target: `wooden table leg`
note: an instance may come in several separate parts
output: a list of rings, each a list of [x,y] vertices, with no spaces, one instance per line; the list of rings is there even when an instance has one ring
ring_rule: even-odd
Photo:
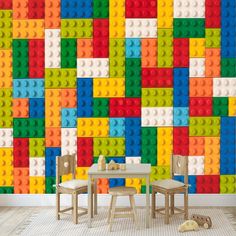
[[[97,215],[97,180],[95,177],[94,182],[94,214]]]
[[[150,186],[150,179],[149,175],[147,176],[146,177],[146,228],[149,228],[150,226],[150,188],[149,190]]]
[[[89,174],[88,179],[88,227],[91,228],[92,226],[92,203],[91,205],[92,201],[92,188],[91,177]]]

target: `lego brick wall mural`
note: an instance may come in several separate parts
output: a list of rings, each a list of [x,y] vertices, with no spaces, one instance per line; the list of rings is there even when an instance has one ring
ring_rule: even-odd
[[[89,166],[96,162],[101,153],[108,159],[122,163],[150,163],[152,167],[151,181],[169,177],[171,153],[189,156],[189,169],[190,193],[236,193],[236,40],[236,2],[229,0],[5,0],[0,2],[0,193],[30,194],[53,193],[55,180],[55,156],[77,152],[77,178],[86,179]],[[145,191],[145,182],[141,179],[99,179],[98,184],[99,193],[106,193],[109,187],[123,185],[136,187],[140,194]],[[71,176],[63,176],[64,181]],[[182,175],[175,178],[182,179]]]

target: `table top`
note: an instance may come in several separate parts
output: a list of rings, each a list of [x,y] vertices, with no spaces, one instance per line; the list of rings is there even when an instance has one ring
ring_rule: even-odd
[[[98,164],[94,164],[89,168],[88,173],[90,175],[117,175],[130,175],[134,174],[135,175],[139,175],[150,174],[151,172],[151,164],[125,164],[126,166],[126,170],[120,170],[122,169],[116,170],[107,170],[107,169],[103,171],[98,170]],[[121,164],[123,164],[122,162]]]

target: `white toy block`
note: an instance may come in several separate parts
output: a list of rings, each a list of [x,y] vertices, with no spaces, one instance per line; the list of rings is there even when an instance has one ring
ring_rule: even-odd
[[[213,96],[218,97],[235,97],[236,95],[236,79],[234,78],[213,78]]]
[[[190,72],[189,76],[192,77],[205,77],[205,58],[190,58],[190,64],[189,71],[190,69],[189,74]]]
[[[43,157],[39,157],[33,158],[35,157],[30,157],[30,176],[45,176],[45,158]]]
[[[61,64],[61,44],[60,29],[45,29],[45,68],[60,68]]]
[[[80,58],[78,59],[77,60],[77,77],[82,78],[89,78],[93,77],[102,78],[108,78],[109,76],[109,59],[107,58]]]
[[[13,129],[11,128],[1,128],[0,131],[0,147],[13,147]]]
[[[142,127],[159,127],[172,126],[173,124],[173,107],[144,107],[146,108],[142,108]]]
[[[188,174],[191,175],[204,175],[204,164],[205,156],[189,156],[188,159]]]
[[[141,162],[141,157],[125,157],[125,160],[126,164],[140,164]]]
[[[77,129],[75,128],[62,128],[61,131],[61,149],[62,155],[70,155],[76,153],[77,155]]]
[[[205,0],[174,0],[174,18],[205,18]]]
[[[157,19],[147,19],[142,18],[138,19],[126,19],[126,37],[129,38],[156,38],[157,36]]]

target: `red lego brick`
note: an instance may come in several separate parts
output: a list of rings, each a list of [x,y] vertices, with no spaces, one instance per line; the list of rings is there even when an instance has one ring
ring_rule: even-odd
[[[92,165],[93,163],[93,138],[78,138],[77,141],[77,166],[80,167],[88,167]]]
[[[187,38],[174,38],[174,67],[189,67],[189,39]]]
[[[13,151],[14,163],[14,167],[29,167],[29,138],[14,138],[13,141]]]
[[[107,19],[94,19],[93,22],[93,57],[96,58],[108,58],[109,56],[109,20]]]
[[[221,26],[221,5],[220,0],[205,0],[205,27],[208,28],[220,28]]]
[[[212,116],[212,98],[210,97],[190,97],[190,108],[189,112],[190,116]]]
[[[110,117],[141,117],[141,99],[139,98],[111,98],[110,101],[109,105],[110,109]]]
[[[0,3],[0,10],[8,10],[12,9],[12,0],[1,0]]]
[[[29,19],[44,19],[45,15],[45,0],[29,0],[28,5]]]
[[[142,71],[142,87],[145,88],[153,88],[157,87],[162,88],[168,88],[173,87],[173,69],[171,68],[143,68]]]
[[[174,127],[173,132],[173,151],[175,155],[189,155],[189,127]]]
[[[150,1],[144,0],[126,0],[126,7],[125,5],[126,13],[125,11],[126,18],[156,18],[157,16],[157,0],[148,0]]]
[[[196,181],[197,188],[196,192],[199,193],[219,193],[220,191],[220,176],[218,175],[200,175],[202,176],[197,176]]]
[[[44,39],[33,39],[29,40],[29,78],[44,78],[44,67],[45,63],[44,54]]]

